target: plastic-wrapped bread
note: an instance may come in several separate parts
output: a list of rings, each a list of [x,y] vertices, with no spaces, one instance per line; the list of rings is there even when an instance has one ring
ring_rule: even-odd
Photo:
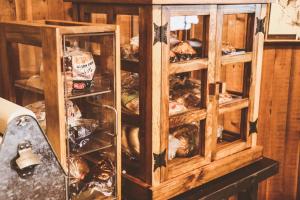
[[[91,135],[92,135],[99,125],[99,123],[97,120],[91,119],[77,119],[70,125],[69,132],[69,142],[71,151],[75,152],[80,150],[82,148],[87,145],[90,140]]]
[[[121,46],[121,56],[123,59],[132,60],[138,60],[139,58],[139,38],[140,37],[136,36],[130,39],[130,44],[125,44]]]
[[[134,90],[126,90],[128,91],[123,91],[121,97],[122,104],[122,108],[130,112],[135,114],[139,114],[139,95],[138,91]]]
[[[176,45],[176,46],[171,49],[177,56],[179,60],[183,61],[192,59],[196,54],[196,52],[189,43],[185,42],[180,42],[180,43]]]
[[[44,101],[39,101],[35,102],[26,106],[25,107],[35,113],[36,117],[36,118],[38,121],[41,127],[45,132],[46,130],[46,116],[45,105]]]
[[[68,160],[69,174],[70,172],[71,178],[71,184],[78,183],[78,182],[83,180],[90,171],[90,170],[86,162],[80,157],[70,157]]]
[[[235,52],[236,52],[236,50],[231,44],[227,43],[223,43],[222,46],[222,54],[225,55],[231,54]]]
[[[45,132],[46,130],[46,113],[45,102],[43,101],[39,101],[35,102],[26,106],[25,107],[35,113],[36,117],[41,127]],[[69,100],[66,102],[67,112],[67,120],[69,125],[72,125],[77,119],[81,118],[81,113],[77,105],[73,104],[73,102]]]
[[[171,76],[170,81],[170,99],[179,103],[183,105],[187,108],[195,107],[199,107],[201,103],[201,85],[200,81],[192,79],[185,77]]]
[[[112,160],[105,154],[107,153],[100,153],[97,157],[98,160],[96,164],[91,170],[89,182],[85,183],[83,187],[79,193],[71,198],[73,200],[97,199],[102,199],[104,195],[105,196],[109,197],[113,194],[115,187],[115,167]]]
[[[72,74],[72,92],[75,91],[79,91],[88,89],[92,86],[92,82],[96,68],[96,65],[92,54],[83,50],[78,47],[78,42],[74,40],[73,47],[67,47],[67,51],[65,52],[64,53],[64,65],[65,71]]]
[[[175,158],[176,156],[177,151],[179,148],[181,144],[179,139],[178,139],[171,134],[169,134],[169,139],[168,154],[168,159],[171,160]]]
[[[170,62],[173,63],[178,62],[179,61],[175,53],[171,50],[169,52]]]
[[[187,157],[191,156],[197,151],[199,143],[199,128],[197,125],[193,124],[186,124],[170,129],[170,134],[171,134],[176,138],[179,140],[179,147],[178,147],[176,152],[176,156],[181,157]]]

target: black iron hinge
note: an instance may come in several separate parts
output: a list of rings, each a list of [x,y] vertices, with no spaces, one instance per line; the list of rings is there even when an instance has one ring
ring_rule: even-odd
[[[256,33],[257,34],[260,32],[264,34],[265,34],[265,17],[261,19],[257,18],[257,22]]]
[[[167,33],[168,23],[164,24],[166,25],[160,26],[159,26],[154,23],[154,40],[153,45],[154,45],[158,42],[165,42],[163,43],[167,44]]]
[[[258,119],[257,119],[253,122],[250,121],[249,135],[251,135],[253,133],[257,133],[257,125]]]
[[[153,153],[154,159],[154,171],[158,168],[163,166],[166,167],[166,158],[165,160],[166,154],[166,148],[162,153],[158,154]]]

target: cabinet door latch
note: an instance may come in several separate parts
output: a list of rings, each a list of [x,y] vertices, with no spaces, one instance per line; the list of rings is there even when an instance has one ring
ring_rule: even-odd
[[[166,167],[166,158],[165,160],[166,154],[166,148],[162,153],[158,154],[153,153],[154,159],[154,171],[158,168],[163,166]]]
[[[249,135],[251,135],[253,133],[257,133],[257,125],[258,119],[257,119],[253,122],[250,121]]]
[[[154,23],[154,40],[153,45],[154,45],[158,42],[162,42],[166,44],[167,44],[167,33],[168,23],[164,24],[166,25],[160,26],[159,26]]]
[[[257,34],[260,32],[264,34],[265,34],[265,17],[261,19],[257,18],[257,22],[256,33]]]

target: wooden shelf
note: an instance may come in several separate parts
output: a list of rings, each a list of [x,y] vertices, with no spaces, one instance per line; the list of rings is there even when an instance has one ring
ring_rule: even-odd
[[[88,91],[83,92],[79,92],[75,94],[69,94],[64,98],[66,99],[70,99],[70,100],[74,99],[83,98],[91,96],[94,96],[102,94],[110,93],[111,91],[110,89],[96,88],[97,89],[92,89]],[[28,85],[28,79],[25,79],[21,80],[16,80],[15,83],[15,87],[28,91],[39,94],[44,94],[44,90],[41,84],[33,85]]]
[[[237,55],[226,55],[222,56],[222,57],[221,61],[222,65],[232,64],[236,63],[240,63],[251,62],[252,60],[252,52],[246,52],[245,54]]]
[[[192,109],[185,112],[170,116],[169,119],[169,127],[171,128],[179,126],[184,124],[201,121],[201,120],[205,119],[207,114],[206,109]]]
[[[169,73],[172,74],[187,72],[204,69],[207,69],[208,65],[208,59],[206,58],[202,58],[204,59],[196,59],[187,61],[172,63],[170,63],[169,68]]]
[[[99,89],[94,91],[81,92],[77,94],[71,94],[65,97],[67,99],[71,99],[69,100],[83,98],[93,96],[109,93],[112,91],[108,89],[107,90],[103,89],[104,90]]]
[[[217,149],[221,149],[231,145],[232,144],[236,141],[240,140],[240,142],[241,140],[242,142],[240,133],[236,133],[224,130],[222,134],[222,141],[218,142],[220,141],[217,142]]]
[[[169,116],[170,129],[171,128],[176,127],[181,125],[200,121],[206,118],[206,109],[191,109],[189,110],[184,112]],[[139,115],[122,110],[122,122],[123,122],[129,125],[139,126],[139,120],[140,122]]]
[[[249,102],[248,98],[234,98],[233,100],[219,105],[219,114],[222,114],[226,112],[229,112],[242,109],[245,108],[247,108],[249,106]]]
[[[105,134],[105,132],[101,132],[103,131],[96,133],[95,134],[91,136],[90,141],[82,148],[79,151],[75,152],[70,152],[71,156],[81,156],[95,152],[102,150],[107,149],[113,146],[110,142],[104,140],[103,138],[103,134]]]
[[[233,154],[237,152],[243,151],[243,150],[247,149],[247,143],[244,141],[240,139],[239,139],[232,142],[225,142],[217,143],[217,150],[215,156],[212,158],[215,160],[217,160]]]
[[[171,178],[169,179],[176,177],[178,173],[178,170],[180,170],[182,174],[189,172],[192,169],[199,168],[199,163],[201,167],[202,166],[209,164],[210,160],[206,159],[202,156],[198,155],[196,155],[192,157],[187,157],[183,158],[179,157],[175,157],[174,159],[170,160],[168,160],[168,167],[170,168],[168,171],[168,178]],[[188,166],[190,167],[188,168],[182,168],[183,165]]]
[[[139,61],[137,60],[128,60],[122,59],[121,62],[121,69],[125,71],[137,73],[139,73]]]
[[[42,87],[38,87],[33,85],[28,85],[28,79],[23,79],[25,80],[19,80],[15,81],[15,85],[14,83],[15,87],[16,87],[20,89],[26,90],[34,93],[41,94],[43,95],[44,93],[44,91]]]

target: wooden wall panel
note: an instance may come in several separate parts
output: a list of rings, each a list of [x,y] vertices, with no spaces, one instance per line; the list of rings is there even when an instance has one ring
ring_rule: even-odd
[[[15,1],[1,1],[0,6],[0,21],[9,20],[14,20],[16,17],[16,10]],[[1,85],[3,85],[2,80],[3,82],[3,78],[1,78],[2,77],[4,76],[0,70],[0,94],[2,94],[3,91]]]
[[[260,190],[260,199],[273,200],[296,200],[297,190],[299,186],[298,181],[298,176],[300,144],[300,56],[300,48],[291,46],[266,46],[264,52],[264,58],[262,79],[259,121],[259,127],[258,143],[264,146],[264,156],[280,161],[280,169],[278,174],[262,184]]]

